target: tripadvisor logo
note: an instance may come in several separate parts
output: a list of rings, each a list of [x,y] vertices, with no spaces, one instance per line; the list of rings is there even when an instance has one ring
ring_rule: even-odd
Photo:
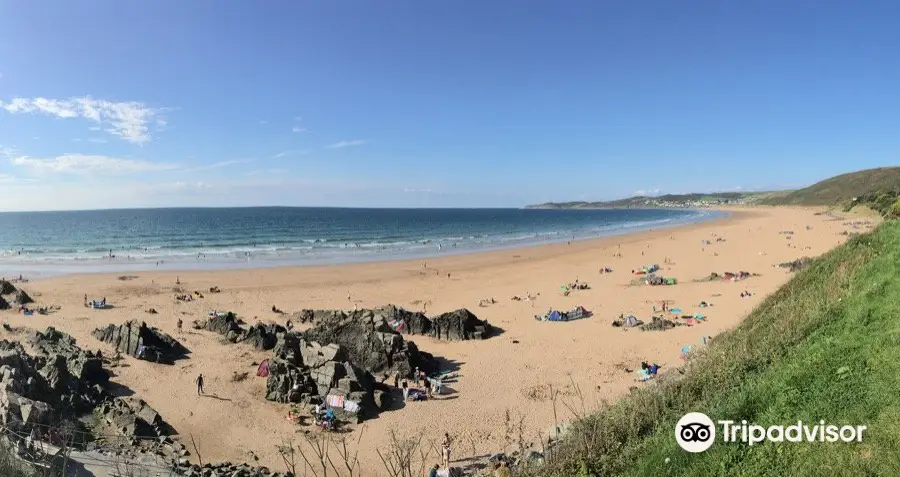
[[[741,442],[750,446],[767,441],[772,442],[861,442],[867,426],[829,425],[823,420],[811,426],[798,420],[796,424],[786,426],[776,425],[766,427],[754,424],[749,424],[745,419],[739,423],[729,420],[721,420],[717,422],[721,427],[721,442]],[[702,452],[711,447],[716,438],[716,426],[708,416],[702,413],[690,412],[682,417],[675,426],[675,440],[683,450],[694,453]]]
[[[695,412],[690,412],[682,417],[675,426],[675,437],[677,442],[681,448],[689,452],[696,453],[703,452],[709,448],[715,440],[716,429],[712,420],[706,414]]]

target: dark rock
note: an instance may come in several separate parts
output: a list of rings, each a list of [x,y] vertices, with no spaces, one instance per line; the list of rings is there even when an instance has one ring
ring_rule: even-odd
[[[245,330],[241,325],[237,316],[233,313],[229,312],[225,314],[212,316],[206,320],[194,322],[194,329],[203,329],[215,332],[224,336],[233,343],[246,342],[258,349],[268,350],[274,348],[278,341],[278,336],[288,331],[283,326],[276,324],[268,324],[258,323]]]
[[[492,328],[486,321],[478,319],[472,312],[466,309],[460,309],[455,311],[442,314],[436,317],[432,318],[432,328],[429,334],[437,339],[458,340],[483,339],[489,337],[492,333]]]
[[[76,380],[87,386],[95,384],[105,384],[109,379],[109,375],[103,368],[102,360],[93,354],[78,347],[75,339],[69,335],[58,331],[49,326],[44,333],[36,332],[30,340],[30,344],[42,355],[51,360],[58,356],[64,359],[69,374]]]
[[[0,280],[0,294],[5,295],[13,294],[17,291],[16,287],[9,281],[5,280]]]
[[[392,333],[427,335],[437,339],[454,340],[483,339],[493,335],[494,331],[487,321],[481,320],[467,309],[461,309],[430,318],[420,312],[414,312],[392,305],[387,305],[370,310],[355,310],[351,312],[344,312],[340,310],[303,310],[294,314],[294,319],[301,322],[328,323],[332,324],[350,321],[359,321],[377,331]]]
[[[0,297],[0,310],[6,310],[10,308],[10,304],[1,296]]]
[[[119,326],[113,325],[95,329],[92,334],[96,338],[113,346],[121,352],[138,358],[150,361],[170,363],[185,356],[188,350],[175,339],[169,335],[155,328],[148,327],[146,323],[135,320],[131,320]]]
[[[20,305],[24,305],[29,304],[34,302],[33,300],[24,290],[18,289],[15,294],[15,301]]]

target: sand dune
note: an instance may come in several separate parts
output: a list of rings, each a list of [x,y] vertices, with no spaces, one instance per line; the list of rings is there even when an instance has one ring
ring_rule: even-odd
[[[183,290],[207,290],[215,284],[223,291],[189,303],[174,301],[176,273],[140,273],[128,280],[105,274],[56,277],[22,286],[42,305],[61,304],[62,310],[49,316],[29,316],[3,311],[2,320],[16,327],[56,327],[75,336],[83,347],[111,351],[89,334],[95,327],[138,318],[179,338],[190,351],[190,358],[169,366],[128,359],[128,366],[117,369],[114,380],[144,398],[183,436],[194,436],[205,461],[254,461],[279,469],[284,468],[274,446],[286,439],[298,439],[298,427],[285,420],[288,406],[264,401],[265,380],[255,377],[236,384],[229,379],[234,372],[254,371],[253,365],[271,354],[228,343],[213,333],[190,330],[189,322],[204,317],[209,309],[232,310],[249,322],[284,319],[269,310],[275,304],[279,309],[372,307],[391,303],[436,314],[465,306],[505,331],[489,340],[446,343],[422,337],[410,337],[419,347],[458,366],[461,376],[444,399],[410,404],[365,423],[359,456],[372,476],[381,465],[374,450],[393,428],[403,434],[421,433],[435,440],[446,431],[457,437],[456,456],[502,451],[505,411],[523,416],[530,440],[553,425],[553,408],[548,398],[550,385],[560,391],[565,404],[579,406],[571,383],[583,390],[589,408],[614,399],[638,384],[622,367],[637,368],[642,360],[656,361],[665,371],[680,364],[679,349],[735,326],[749,311],[790,277],[789,271],[772,266],[807,255],[819,255],[846,240],[844,223],[810,209],[741,209],[730,218],[709,223],[582,242],[414,261],[320,267],[177,273]],[[610,321],[622,313],[649,319],[654,305],[665,299],[687,312],[699,312],[699,301],[712,302],[714,306],[701,310],[708,318],[705,323],[656,333],[613,328]],[[679,278],[678,286],[630,286],[631,270],[653,262],[662,266],[661,274]],[[569,309],[578,304],[594,311],[594,318],[565,323],[538,322],[532,317],[550,308]],[[694,282],[710,273],[743,270],[762,274],[740,282]],[[106,311],[83,308],[83,296],[106,297],[115,307]],[[559,286],[576,279],[590,283],[591,288],[563,296]],[[193,381],[201,371],[206,377],[207,391],[216,397],[197,397]],[[540,294],[536,301],[512,301],[509,297]],[[557,409],[560,420],[572,417],[562,402]],[[175,321],[180,317],[186,322],[185,331],[178,335]],[[479,308],[479,299],[494,298],[498,303]],[[0,330],[0,337],[14,339],[23,336]],[[597,272],[603,265],[615,269],[607,275]],[[151,306],[160,312],[154,316],[143,311]],[[794,230],[791,240],[779,231]],[[744,289],[754,294],[742,299]]]

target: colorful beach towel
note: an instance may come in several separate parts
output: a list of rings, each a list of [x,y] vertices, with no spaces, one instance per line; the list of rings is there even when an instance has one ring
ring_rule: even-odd
[[[343,396],[335,395],[328,395],[326,398],[326,403],[328,407],[337,408],[343,408],[345,400]]]

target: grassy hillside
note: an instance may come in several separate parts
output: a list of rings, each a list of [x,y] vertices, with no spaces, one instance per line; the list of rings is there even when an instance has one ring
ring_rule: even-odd
[[[601,412],[577,421],[548,464],[533,475],[566,477],[621,475],[644,476],[740,475],[744,476],[821,475],[900,475],[900,327],[900,222],[885,222],[871,234],[855,237],[799,273],[771,297],[765,300],[737,329],[718,336],[688,364],[683,377],[640,389]],[[717,441],[708,451],[694,455],[682,450],[674,440],[675,422],[689,411],[704,412],[713,419],[745,420],[763,425],[793,424],[799,419],[813,424],[824,418],[829,423],[869,426],[862,443],[766,443],[753,446]]]
[[[860,205],[866,205],[886,215],[893,204],[900,195],[900,167],[890,167],[865,170],[841,175],[824,180],[806,188],[797,190],[780,197],[773,197],[761,201],[770,205],[812,205],[841,206],[847,209]]]

